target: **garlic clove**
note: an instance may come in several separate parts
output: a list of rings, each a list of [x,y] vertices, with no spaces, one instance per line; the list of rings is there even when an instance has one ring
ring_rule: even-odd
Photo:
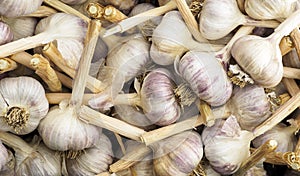
[[[1,118],[0,129],[4,131],[9,131],[13,133],[23,134],[27,134],[31,132],[36,129],[39,124],[40,120],[44,118],[48,112],[49,106],[47,98],[46,98],[44,89],[40,83],[36,80],[30,77],[20,76],[22,77],[10,78],[5,78],[0,81],[0,92],[2,97],[0,103],[1,113],[2,111]],[[12,89],[13,86],[17,89]]]
[[[31,1],[25,0],[4,0],[0,2],[0,15],[2,15],[8,17],[16,17],[29,14],[37,10],[41,5],[43,1],[44,0],[29,0]]]
[[[12,30],[11,30],[10,26],[3,22],[0,22],[0,45],[7,43],[13,40],[14,35]]]

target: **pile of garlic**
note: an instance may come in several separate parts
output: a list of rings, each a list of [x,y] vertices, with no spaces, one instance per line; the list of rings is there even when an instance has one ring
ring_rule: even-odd
[[[284,165],[291,170],[300,172],[300,141],[297,135],[300,125],[300,115],[297,109],[300,105],[300,90],[298,86],[300,63],[300,32],[298,28],[300,19],[300,10],[298,0],[275,0],[268,2],[260,0],[193,0],[188,2],[180,0],[145,2],[134,0],[119,1],[109,0],[9,0],[0,2],[0,109],[0,175],[97,175],[101,176],[130,175],[148,176],[199,175],[270,175],[272,170],[266,169],[268,165]]]

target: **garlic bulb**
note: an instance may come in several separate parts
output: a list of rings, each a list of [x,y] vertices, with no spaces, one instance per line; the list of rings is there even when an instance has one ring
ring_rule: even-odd
[[[84,3],[88,0],[60,0],[63,2],[70,5],[75,5]]]
[[[201,140],[201,136],[197,133],[193,131],[186,131],[181,133],[165,139],[157,144],[154,148],[154,156],[153,163],[155,172],[157,175],[170,176],[185,176],[192,172],[192,171],[197,165],[201,160],[203,156],[203,145]]]
[[[179,12],[177,11],[170,11],[164,15],[159,25],[154,29],[152,37],[152,44],[150,50],[150,56],[154,62],[160,65],[168,65],[172,64],[177,57],[181,57],[186,51],[194,49],[210,51],[211,49],[207,41],[203,41],[207,43],[202,44],[197,42],[192,38],[192,34],[189,31]]]
[[[12,148],[15,152],[16,165],[15,168],[15,173],[17,176],[24,175],[54,175],[56,176],[61,175],[61,160],[60,156],[53,151],[47,148],[40,140],[36,141],[31,145],[27,143],[19,137],[10,133],[0,132],[0,139],[6,144]]]
[[[282,0],[274,0],[270,1],[256,0],[245,0],[245,5],[244,3],[246,13],[251,17],[257,19],[263,20],[276,19],[281,20],[286,18],[294,12],[296,7],[297,0],[288,0],[290,1]]]
[[[14,36],[12,31],[10,27],[10,26],[5,23],[0,21],[0,45],[7,43],[13,40],[13,36]]]
[[[73,159],[68,159],[66,160],[66,164],[67,170],[69,175],[75,176],[88,175],[94,175],[107,171],[109,164],[111,164],[113,160],[113,155],[112,146],[110,141],[106,135],[102,134],[101,133],[100,139],[91,147],[87,149],[80,155]]]
[[[291,126],[287,126],[282,123],[279,124],[271,129],[260,136],[257,137],[252,141],[255,148],[256,147],[257,148],[267,141],[271,139],[278,141],[278,145],[275,151],[285,153],[283,152],[293,151],[296,145],[297,141],[297,139],[295,135],[294,134],[297,129],[297,127],[292,125]]]
[[[8,152],[4,145],[3,145],[1,141],[0,142],[0,171],[4,168],[6,163],[7,163],[9,156]]]
[[[117,0],[103,0],[106,6],[107,5],[111,5],[115,7],[121,11],[125,14],[127,15],[131,11],[134,6],[138,4],[138,0],[121,0],[123,1]]]
[[[233,44],[231,52],[232,55],[241,68],[250,75],[253,80],[258,84],[264,87],[275,87],[281,81],[283,74],[283,68],[281,52],[279,46],[279,44],[283,36],[287,35],[294,29],[298,26],[297,21],[300,21],[300,9],[291,15],[274,30],[276,31],[269,36],[265,38],[260,37],[252,35],[248,35],[241,37]],[[244,49],[245,47],[250,49]]]
[[[0,3],[0,15],[2,15],[8,17],[16,17],[29,14],[37,10],[41,5],[43,1],[44,0],[2,0]]]
[[[14,155],[10,150],[7,150],[8,154],[8,157],[6,163],[0,170],[0,175],[3,176],[10,176],[15,175],[15,167],[16,163]]]
[[[232,92],[232,85],[227,76],[225,71],[220,63],[215,59],[213,54],[206,52],[189,51],[180,59],[175,62],[175,67],[178,73],[189,85],[195,94],[201,99],[205,101],[209,104],[213,106],[217,106],[222,105],[226,103],[230,97]]]
[[[33,35],[37,24],[37,19],[32,17],[20,17],[16,18],[3,18],[4,22],[8,24],[10,27],[13,33],[13,40],[17,40],[23,38],[28,37]]]
[[[38,130],[39,133],[43,139],[44,143],[51,149],[61,151],[65,151],[69,150],[76,151],[85,149],[90,147],[94,145],[97,140],[99,140],[101,132],[101,128],[85,123],[75,116],[74,117],[75,112],[74,108],[68,106],[68,101],[62,101],[59,105],[52,108],[44,119],[40,123]]]
[[[0,81],[0,87],[1,99],[0,97],[1,118],[0,129],[3,131],[9,131],[13,133],[23,134],[27,134],[31,132],[36,129],[39,124],[40,120],[44,118],[48,112],[49,106],[47,98],[46,98],[44,89],[40,83],[36,80],[30,77],[20,76],[22,77],[10,78],[5,78]]]
[[[161,68],[157,68],[159,69],[152,70],[145,78],[142,85],[140,94],[141,98],[141,103],[144,112],[151,122],[161,126],[168,125],[175,122],[180,116],[181,112],[181,108],[178,102],[174,92],[175,84],[172,80],[171,74],[168,70]]]
[[[251,25],[263,27],[275,27],[279,24],[275,21],[256,21],[242,14],[237,4],[236,0],[226,0],[222,1],[206,0],[203,5],[200,18],[199,25],[200,31],[203,36],[204,37],[211,40],[216,40],[224,37],[232,31],[239,25]]]
[[[202,140],[205,147],[204,148],[205,155],[213,169],[222,175],[228,175],[233,173],[237,171],[243,161],[249,157],[250,153],[249,148],[250,150],[250,142],[253,138],[253,134],[247,131],[241,129],[235,117],[233,116],[229,116],[226,121],[221,119],[216,120],[214,126],[210,127],[205,127],[202,133]]]

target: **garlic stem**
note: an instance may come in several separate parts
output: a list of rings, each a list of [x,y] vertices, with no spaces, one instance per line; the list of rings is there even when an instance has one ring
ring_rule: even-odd
[[[129,152],[122,157],[121,159],[114,163],[110,165],[109,171],[112,172],[118,172],[126,169],[130,167],[135,164],[135,163],[143,160],[146,156],[152,152],[152,151],[148,146],[147,148],[144,144],[140,144],[137,148],[137,150],[132,150],[134,151]]]
[[[299,28],[295,28],[290,34],[290,39],[291,37],[294,46],[296,50],[298,56],[300,56],[300,33]]]
[[[66,99],[70,99],[71,97],[71,93],[46,93],[46,96],[48,100],[49,104],[58,104],[62,101]],[[83,99],[83,104],[86,105],[87,105],[89,100],[97,94],[84,94]]]
[[[0,74],[16,69],[17,67],[18,66],[16,62],[11,59],[7,58],[0,58]]]
[[[244,16],[244,20],[245,20],[243,24],[245,25],[249,25],[253,26],[260,27],[275,28],[279,26],[280,23],[278,21],[274,20],[256,20],[251,18],[247,16]]]
[[[140,96],[136,93],[131,93],[129,94],[118,94],[113,100],[113,104],[116,105],[125,105],[138,106],[142,107],[141,102]]]
[[[145,131],[141,129],[126,123],[120,120],[111,117],[94,110],[86,106],[82,106],[80,110],[79,111],[79,118],[85,122],[89,124],[92,124],[96,126],[104,128],[117,133],[124,136],[134,140],[139,141],[141,140],[140,137]]]
[[[169,11],[173,10],[177,8],[176,3],[172,0],[166,4],[162,6],[152,9],[128,18],[123,20],[116,25],[116,26],[112,28],[107,30],[104,34],[103,37],[107,37],[114,34],[119,32],[123,32],[131,28],[148,20],[157,16],[159,16]]]
[[[282,56],[283,56],[290,52],[294,47],[294,45],[291,38],[289,37],[291,36],[286,36],[282,38],[280,42],[279,47],[281,51]]]
[[[284,73],[283,77],[293,79],[300,79],[300,69],[288,67],[283,67],[284,71]]]
[[[49,89],[54,92],[60,92],[62,89],[62,85],[56,74],[56,73],[52,67],[50,65],[49,61],[41,55],[39,54],[35,54],[31,60],[30,63],[35,70],[35,73],[41,77],[44,82],[48,85]]]
[[[276,149],[278,144],[276,140],[270,140],[268,141],[262,145],[251,154],[241,165],[237,172],[232,175],[235,176],[242,176],[251,168],[258,162],[262,159],[269,153],[275,150]]]
[[[34,149],[23,140],[19,137],[13,134],[6,132],[1,132],[0,130],[0,140],[5,144],[9,146],[15,150],[19,150],[29,155],[30,154],[32,153]]]
[[[74,81],[74,85],[72,91],[71,100],[70,98],[69,104],[77,109],[81,106],[85,88],[90,67],[93,56],[96,46],[99,34],[100,34],[101,25],[100,21],[96,20],[91,20],[88,26],[88,30],[86,36],[84,48],[79,63],[79,67],[76,73]]]
[[[209,127],[213,126],[215,122],[215,117],[210,107],[205,101],[199,100],[199,103],[198,101],[197,106],[204,121],[204,124]]]
[[[58,0],[44,0],[45,3],[54,8],[58,10],[68,14],[72,14],[77,16],[81,18],[87,22],[90,22],[91,19],[87,17],[78,11],[73,8],[69,6],[64,3],[63,3]]]
[[[58,78],[65,87],[72,89],[72,84],[73,80],[69,77],[62,73],[57,71],[55,71]]]
[[[26,17],[39,17],[37,18],[47,17],[53,14],[57,13],[58,12],[54,9],[47,6],[40,6],[37,11],[34,12],[30,14],[26,15],[23,16]]]

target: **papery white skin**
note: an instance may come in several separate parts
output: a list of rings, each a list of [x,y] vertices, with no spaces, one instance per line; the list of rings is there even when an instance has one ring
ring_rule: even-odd
[[[85,150],[82,154],[78,156],[74,159],[67,159],[66,161],[66,165],[68,173],[69,174],[74,176],[89,175],[94,175],[107,171],[108,167],[112,162],[113,160],[113,156],[112,145],[108,137],[103,134],[101,134],[99,140],[91,147]]]
[[[219,173],[214,170],[213,169],[210,164],[205,164],[203,167],[205,172],[207,176],[221,176]]]
[[[193,91],[200,99],[205,101],[212,106],[219,106],[225,104],[229,99],[231,95],[232,91],[232,84],[229,80],[227,76],[225,71],[220,63],[214,57],[213,53],[201,52],[193,51],[189,51],[180,59],[175,62],[175,67],[179,75],[188,83],[190,87]]]
[[[88,0],[60,0],[63,2],[70,5],[76,5],[81,4],[86,2]]]
[[[141,103],[143,110],[145,114],[149,119],[153,123],[162,126],[168,125],[175,122],[180,117],[181,113],[181,108],[179,104],[176,99],[174,90],[176,86],[172,79],[170,72],[168,70],[161,68],[157,68],[159,69],[152,70],[145,78],[142,85],[140,94],[141,98]]]
[[[228,175],[233,173],[237,171],[243,161],[249,157],[250,153],[250,142],[253,138],[253,134],[245,130],[241,130],[237,121],[234,116],[229,116],[226,121],[221,119],[216,120],[214,126],[210,127],[205,127],[202,133],[202,140],[205,147],[204,148],[205,155],[213,169],[222,175]]]
[[[201,140],[201,136],[197,133],[193,131],[186,131],[168,138],[161,141],[154,149],[154,159],[153,161],[155,173],[158,175],[171,176],[185,176],[192,172],[192,170],[196,168],[197,165],[201,160],[203,156],[203,145]]]
[[[108,47],[104,41],[103,41],[101,37],[99,37],[97,41],[96,47],[94,52],[93,59],[92,58],[89,74],[90,75],[94,77],[97,77],[100,67],[105,63],[105,57],[107,56],[108,52]]]
[[[275,151],[284,153],[289,151],[293,151],[295,147],[297,142],[297,137],[296,139],[295,133],[297,129],[297,127],[293,126],[287,126],[282,123],[281,123],[277,125],[270,130],[266,132],[260,136],[256,137],[252,142],[255,148],[256,147],[257,148],[269,140],[271,140],[272,139],[277,141],[278,143],[278,145]]]
[[[12,107],[24,108],[30,115],[25,125],[22,129],[18,129],[16,134],[27,134],[31,132],[36,129],[39,124],[40,120],[44,118],[48,112],[49,108],[48,100],[45,95],[45,91],[40,82],[31,77],[21,76],[22,77],[9,78],[5,78],[0,81],[0,92],[3,98],[0,98],[0,107],[1,111],[0,122],[0,130],[5,131],[9,131],[13,133],[16,133],[15,129],[7,124],[4,118],[5,113]]]
[[[68,106],[68,100],[62,101],[59,105],[52,108],[44,119],[40,123],[39,128],[38,126],[38,131],[44,142],[50,149],[61,151],[65,151],[69,150],[76,151],[91,147],[100,137],[102,130],[96,126],[88,124],[82,121],[77,117],[76,110],[72,107]]]
[[[13,40],[13,33],[10,27],[10,26],[5,23],[1,21],[0,22],[0,45],[7,43]]]
[[[297,0],[288,0],[290,1],[282,0],[271,0],[267,1],[261,0],[245,0],[245,4],[244,5],[246,13],[251,17],[257,19],[263,20],[276,19],[281,20],[286,18],[296,10],[296,6]]]
[[[43,1],[44,0],[3,0],[1,1],[0,2],[0,15],[2,15],[8,17],[16,17],[29,14],[36,11],[41,5]]]
[[[6,163],[7,163],[9,156],[8,152],[6,148],[2,143],[0,140],[0,171],[4,168]]]
[[[13,33],[13,40],[16,40],[30,36],[31,36],[34,34],[35,28],[37,24],[37,18],[29,17],[19,17],[17,18],[4,18],[4,22],[8,24],[10,27]]]

